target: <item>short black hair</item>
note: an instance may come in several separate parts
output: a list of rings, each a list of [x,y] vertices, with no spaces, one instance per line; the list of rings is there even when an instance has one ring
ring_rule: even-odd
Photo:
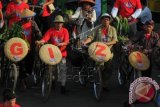
[[[6,90],[5,88],[2,94],[3,100],[3,102],[8,101],[12,99],[16,98],[16,96],[15,92],[8,88]]]
[[[147,0],[141,0],[141,4],[144,6],[148,5],[147,4]]]

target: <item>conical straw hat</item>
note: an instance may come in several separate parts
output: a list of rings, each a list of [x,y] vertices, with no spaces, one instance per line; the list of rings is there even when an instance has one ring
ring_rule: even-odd
[[[57,46],[50,44],[46,44],[42,46],[39,51],[39,55],[41,60],[45,63],[49,65],[54,65],[58,64],[61,60],[62,59],[62,55],[61,52]]]
[[[82,4],[87,2],[91,4],[93,7],[95,5],[95,1],[93,0],[80,0],[79,5],[83,5]]]
[[[36,13],[28,9],[24,9],[24,10],[20,15],[21,18],[25,18],[32,17],[36,15]]]
[[[5,44],[4,48],[4,52],[7,58],[13,61],[13,62],[17,62],[22,60],[23,59],[24,59],[27,54],[29,49],[28,48],[27,44],[23,39],[16,37],[9,39]]]
[[[150,62],[148,58],[145,54],[141,53],[142,52],[134,51],[136,52],[132,52],[129,56],[129,61],[132,66],[136,69],[140,70],[141,71],[147,70],[150,66]]]
[[[88,52],[91,58],[97,62],[101,62],[102,63],[103,62],[107,62],[110,58],[111,60],[112,55],[109,47],[105,44],[101,42],[96,42],[92,43],[89,47]]]

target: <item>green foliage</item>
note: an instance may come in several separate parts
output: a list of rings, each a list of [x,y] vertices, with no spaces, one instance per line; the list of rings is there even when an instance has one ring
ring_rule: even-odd
[[[73,10],[66,10],[65,13],[69,16],[73,15]]]
[[[0,40],[1,40],[5,42],[11,38],[15,37],[24,38],[22,26],[21,26],[17,24],[13,24],[12,27],[8,28],[9,27],[5,26],[5,29],[3,33],[1,34],[0,35]]]
[[[118,39],[120,41],[128,40],[129,26],[127,18],[122,18],[120,15],[118,18],[118,15],[115,19],[114,23],[113,21],[113,26],[115,27],[117,31]]]

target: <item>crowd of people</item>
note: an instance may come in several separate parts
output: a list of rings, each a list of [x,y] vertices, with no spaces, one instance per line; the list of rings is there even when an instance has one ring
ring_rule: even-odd
[[[129,34],[128,36],[132,44],[137,44],[143,47],[143,51],[149,58],[153,63],[156,60],[152,58],[153,53],[159,53],[160,41],[159,39],[160,35],[154,31],[154,27],[155,23],[152,19],[152,15],[150,10],[147,6],[147,0],[115,0],[114,5],[110,13],[104,13],[97,19],[96,15],[96,11],[94,8],[95,4],[95,0],[81,0],[78,2],[78,6],[74,14],[66,15],[61,11],[60,13],[60,8],[56,7],[54,12],[52,13],[47,5],[54,4],[55,0],[35,0],[31,1],[19,0],[10,0],[6,6],[4,10],[2,2],[4,2],[0,1],[0,30],[2,30],[5,26],[12,27],[13,24],[18,23],[23,28],[25,39],[29,42],[30,46],[30,50],[27,56],[23,61],[19,63],[20,67],[20,77],[19,77],[22,81],[23,87],[26,87],[25,84],[26,73],[30,74],[32,73],[33,61],[35,53],[35,47],[42,45],[47,42],[50,41],[51,44],[58,46],[62,54],[62,60],[59,65],[61,73],[59,73],[60,77],[59,81],[61,82],[61,92],[66,94],[67,70],[67,54],[72,53],[67,50],[67,47],[72,39],[76,41],[77,38],[81,38],[81,34],[84,33],[85,37],[80,39],[80,43],[83,47],[95,41],[102,42],[107,45],[112,52],[114,46],[118,41],[118,37],[116,29],[112,24],[112,22],[117,20],[115,20],[117,16],[126,17],[129,23]],[[115,66],[112,59],[109,62],[105,63],[102,71],[103,75],[103,88],[104,90],[108,88],[109,80],[111,76],[113,66]],[[4,102],[15,98],[14,94],[9,90],[4,91]],[[153,64],[151,63],[150,68],[142,75],[150,77],[152,72],[151,68]],[[66,26],[66,23],[69,23],[75,19],[76,24],[72,28],[70,32],[70,27]],[[4,103],[4,105],[0,105],[0,107],[14,107],[12,106],[8,106],[8,103]],[[93,33],[88,33],[89,30],[96,28]],[[6,93],[10,93],[11,97],[7,97]],[[41,8],[36,8],[36,6],[41,6]],[[17,104],[16,107],[20,107]],[[155,62],[158,63],[158,60]]]

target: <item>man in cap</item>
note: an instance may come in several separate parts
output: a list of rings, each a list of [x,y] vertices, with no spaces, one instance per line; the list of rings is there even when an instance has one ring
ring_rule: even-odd
[[[139,32],[138,31],[136,35],[132,40],[133,43],[143,47],[143,53],[145,53],[149,58],[150,60],[152,55],[153,49],[157,46],[158,46],[159,37],[158,33],[157,33],[153,31],[154,27],[154,21],[152,20],[148,20],[150,21],[146,21],[144,25],[144,30]],[[143,72],[143,76],[149,76],[150,78],[151,74],[151,68],[152,64],[149,69],[145,72]],[[160,47],[160,44],[159,45]]]
[[[112,18],[108,13],[104,13],[103,15],[102,13],[101,20],[101,26],[94,32],[95,34],[91,36],[87,36],[89,37],[82,43],[85,45],[89,43],[94,40],[97,41],[103,42],[108,46],[111,48],[118,40],[117,38],[117,34],[116,29],[112,26],[110,24],[112,20]]]
[[[10,89],[5,89],[2,94],[3,104],[0,104],[0,107],[20,107],[20,105],[16,104],[16,96],[15,92]]]
[[[104,13],[103,15],[102,13],[101,20],[101,26],[98,28],[97,29],[92,36],[88,36],[88,37],[84,42],[83,40],[82,44],[85,45],[93,41],[103,42],[104,43],[112,49],[112,46],[116,44],[118,40],[117,38],[117,34],[116,29],[112,26],[110,24],[112,20],[112,18],[108,13]],[[102,77],[103,81],[103,88],[106,89],[108,88],[109,81],[112,73],[112,69],[111,69],[113,62],[109,61],[110,62],[104,63],[104,68],[102,72],[103,73]]]
[[[63,59],[62,57],[62,60],[59,65],[60,71],[58,74],[60,78],[59,79],[60,83],[61,81],[61,93],[66,93],[66,75],[67,71],[66,64],[66,59],[67,55],[66,46],[68,45],[69,41],[69,34],[67,29],[63,27],[64,20],[62,16],[61,15],[57,15],[54,20],[54,27],[49,29],[45,34],[41,40],[40,41],[36,41],[36,42],[37,45],[41,45],[50,40],[51,42],[51,44],[58,46],[61,51]]]

